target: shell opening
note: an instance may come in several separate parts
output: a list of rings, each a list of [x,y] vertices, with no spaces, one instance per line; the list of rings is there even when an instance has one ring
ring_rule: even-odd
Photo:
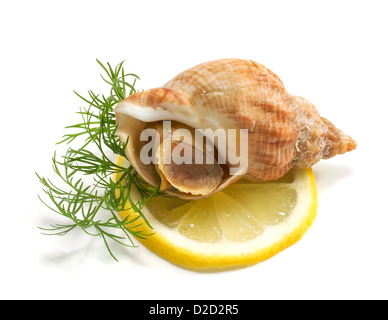
[[[184,125],[180,123],[174,122],[167,128],[160,122],[146,124],[146,128],[155,130],[155,133],[158,137],[151,142],[154,153],[153,163],[161,179],[160,190],[168,190],[170,189],[193,195],[206,195],[214,191],[220,185],[225,174],[224,168],[218,163],[217,158],[218,153],[216,147],[208,148],[203,139],[197,139],[193,128]]]

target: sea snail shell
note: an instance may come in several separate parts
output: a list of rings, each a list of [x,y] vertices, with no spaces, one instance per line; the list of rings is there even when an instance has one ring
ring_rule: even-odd
[[[264,66],[250,60],[234,59],[222,59],[204,63],[182,72],[163,86],[134,94],[117,104],[114,111],[118,125],[117,134],[122,142],[127,142],[125,153],[131,164],[145,181],[155,187],[159,181],[158,172],[167,193],[186,199],[197,199],[210,196],[242,178],[255,182],[268,181],[280,178],[294,166],[305,168],[310,167],[322,159],[326,159],[356,149],[356,142],[342,132],[326,119],[321,117],[313,104],[300,97],[290,95],[277,75]],[[140,159],[141,148],[145,145],[140,138],[141,132],[148,127],[156,128],[163,137],[165,132],[159,127],[163,120],[174,121],[169,133],[173,133],[177,128],[185,127],[189,130],[200,129],[247,129],[247,158],[244,175],[228,173],[224,166],[219,165],[199,167],[195,165],[188,167],[184,165],[163,166],[163,160],[158,164],[144,164]],[[164,156],[158,148],[159,158]],[[215,147],[218,148],[217,141],[213,141]],[[168,143],[162,138],[161,144]]]

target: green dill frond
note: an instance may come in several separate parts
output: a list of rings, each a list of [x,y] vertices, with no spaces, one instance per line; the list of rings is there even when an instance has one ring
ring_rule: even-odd
[[[100,76],[109,86],[108,95],[96,94],[89,89],[87,98],[76,92],[74,93],[87,105],[79,108],[80,122],[65,128],[71,132],[65,134],[58,143],[69,145],[67,151],[59,160],[55,152],[52,161],[54,173],[60,182],[54,183],[49,179],[36,174],[42,185],[47,201],[40,196],[40,200],[52,211],[68,219],[68,224],[53,224],[46,228],[40,227],[43,234],[58,235],[62,236],[77,228],[81,228],[86,234],[99,237],[103,240],[110,255],[117,260],[110,247],[111,241],[130,247],[135,247],[131,237],[146,238],[150,234],[143,234],[135,228],[144,223],[151,227],[142,212],[143,207],[155,197],[162,195],[158,187],[154,188],[142,180],[133,167],[122,167],[116,164],[115,159],[119,156],[126,157],[124,151],[127,143],[122,144],[116,134],[117,126],[113,109],[116,104],[128,96],[136,92],[135,85],[139,77],[134,74],[124,72],[124,61],[120,63],[113,69],[109,62],[105,65],[98,60],[96,60],[106,74]],[[118,212],[128,208],[128,202],[137,216],[130,221],[118,218]],[[140,196],[135,202],[131,197],[131,191],[134,187]],[[113,181],[111,176],[116,173],[120,177],[118,181]],[[76,140],[81,142],[81,147],[72,147]]]

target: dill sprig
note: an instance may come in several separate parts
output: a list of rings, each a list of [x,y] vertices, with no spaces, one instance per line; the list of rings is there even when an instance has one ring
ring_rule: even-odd
[[[57,143],[71,145],[76,141],[82,141],[81,147],[69,147],[65,155],[58,159],[55,152],[52,161],[53,169],[59,181],[57,184],[37,174],[38,179],[44,186],[43,190],[50,201],[45,201],[39,196],[40,200],[50,209],[69,220],[68,224],[53,224],[46,228],[40,227],[44,234],[64,235],[79,226],[86,234],[102,238],[111,256],[117,260],[110,247],[109,243],[113,241],[129,247],[135,247],[132,237],[145,238],[151,234],[145,234],[137,230],[138,226],[144,223],[149,224],[142,212],[143,206],[157,196],[162,195],[158,187],[154,188],[143,181],[132,166],[123,167],[116,164],[115,157],[120,156],[126,157],[124,151],[127,143],[122,144],[116,134],[117,126],[113,109],[115,105],[126,97],[136,92],[135,85],[139,77],[134,74],[125,74],[122,62],[113,69],[108,62],[106,66],[97,60],[105,74],[100,77],[109,85],[110,89],[108,95],[96,94],[89,89],[87,98],[75,93],[87,106],[81,107],[78,113],[83,121],[65,128],[73,131],[64,135],[62,140]],[[126,219],[122,220],[118,217],[117,212],[128,208],[128,202],[130,207],[137,215],[131,220]],[[130,197],[134,188],[139,196],[135,200]],[[120,177],[117,181],[113,181],[112,176],[115,172]],[[132,83],[128,82],[128,78],[132,78]]]

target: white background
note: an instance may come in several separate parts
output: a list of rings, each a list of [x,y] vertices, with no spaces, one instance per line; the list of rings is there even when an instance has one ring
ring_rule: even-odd
[[[387,144],[388,112],[388,56],[387,37],[388,29],[386,1],[200,1],[2,1],[0,5],[1,161],[0,299],[388,299],[388,240]],[[192,272],[176,267],[154,255],[144,248],[128,249],[112,246],[120,262],[115,262],[106,251],[101,240],[84,235],[80,230],[64,237],[42,235],[37,227],[59,222],[58,217],[39,202],[38,195],[42,193],[35,171],[46,177],[52,177],[51,158],[55,150],[62,151],[55,144],[65,132],[64,127],[74,123],[78,119],[75,113],[82,104],[72,90],[85,94],[89,88],[98,92],[106,88],[99,77],[100,71],[95,59],[115,65],[125,59],[125,69],[142,77],[137,88],[145,89],[161,85],[180,72],[199,63],[225,57],[252,59],[267,66],[280,76],[289,92],[306,98],[315,104],[321,114],[329,119],[358,142],[357,150],[314,166],[319,198],[319,208],[317,220],[300,242],[269,260],[248,268],[216,273]]]

